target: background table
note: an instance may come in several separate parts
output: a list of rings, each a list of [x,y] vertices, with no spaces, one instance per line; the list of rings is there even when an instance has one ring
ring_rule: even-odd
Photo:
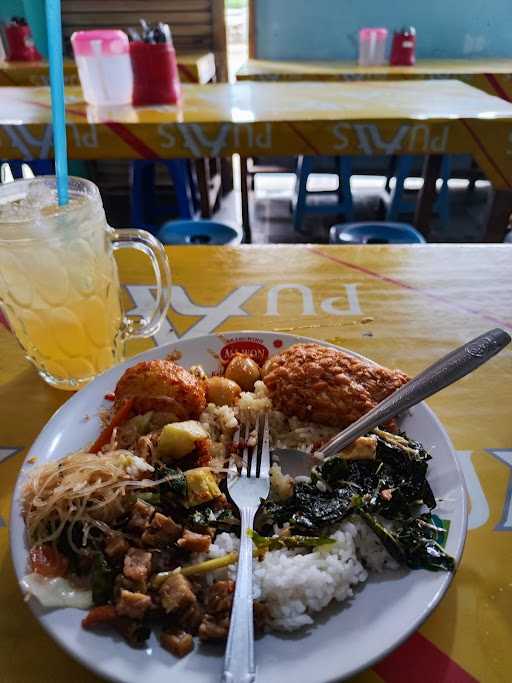
[[[512,250],[509,246],[452,246],[387,247],[379,246],[353,247],[275,246],[227,248],[217,247],[174,247],[168,251],[174,276],[172,307],[164,326],[155,339],[130,345],[130,353],[178,338],[213,332],[247,329],[298,333],[344,345],[385,364],[414,374],[448,351],[489,328],[499,326],[512,331],[512,292],[510,286]],[[470,529],[462,563],[444,600],[418,632],[389,657],[353,680],[359,683],[475,683],[509,683],[512,664],[511,638],[512,586],[509,561],[512,554],[512,430],[510,420],[512,351],[507,349],[485,367],[429,400],[453,439],[471,497]],[[0,567],[0,658],[4,683],[91,683],[98,680],[64,654],[34,621],[17,588],[8,551],[8,520],[11,492],[24,454],[48,418],[66,399],[68,395],[44,384],[24,357],[10,333],[0,326],[0,475]],[[120,253],[121,280],[128,285],[127,298],[135,308],[150,299],[151,272],[143,257],[131,252]]]
[[[0,65],[0,86],[30,86],[47,85],[49,81],[49,69],[47,61],[33,62],[12,62],[2,61]],[[179,74],[182,82],[206,84],[215,79],[215,58],[212,52],[192,52],[190,53],[178,53],[177,57]],[[74,59],[64,59],[64,78],[66,85],[78,85],[79,81],[77,68]]]
[[[502,241],[512,205],[512,105],[459,81],[432,81],[329,83],[245,83],[184,86],[184,97],[180,106],[94,108],[83,104],[79,88],[66,88],[69,157],[81,159],[119,158],[194,158],[228,156],[238,152],[241,156],[346,155],[398,155],[423,154],[435,162],[428,169],[418,203],[416,225],[427,233],[438,173],[436,166],[443,154],[471,154],[497,190],[487,234],[488,241]],[[47,158],[51,153],[51,116],[48,88],[0,88],[0,152],[4,158]],[[249,222],[246,206],[244,223]]]
[[[353,61],[311,61],[299,60],[295,61],[250,59],[236,73],[237,80],[266,81],[301,81],[305,80],[324,81],[393,80],[456,79],[512,102],[512,59],[425,59],[419,60],[413,67],[395,66],[360,66]]]

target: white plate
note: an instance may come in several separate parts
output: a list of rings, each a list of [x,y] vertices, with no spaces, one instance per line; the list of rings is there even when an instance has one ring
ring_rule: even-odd
[[[350,602],[327,610],[308,631],[288,636],[266,635],[256,642],[257,680],[262,683],[281,683],[285,678],[296,683],[325,683],[342,679],[370,666],[397,646],[418,628],[442,598],[452,578],[451,573],[418,570],[391,573],[368,581]],[[138,361],[162,358],[175,349],[182,354],[179,363],[186,367],[200,363],[209,373],[218,367],[218,355],[242,349],[259,355],[271,354],[298,341],[317,341],[300,337],[262,332],[245,332],[194,338],[150,350],[109,370],[71,398],[49,421],[28,453],[27,459],[36,456],[39,463],[60,458],[94,440],[100,429],[99,410],[110,405],[103,397],[112,390],[124,370]],[[146,649],[136,651],[114,636],[83,630],[79,624],[85,613],[76,609],[42,610],[31,600],[30,605],[36,617],[51,636],[66,650],[88,668],[107,678],[124,683],[205,683],[219,680],[223,659],[223,647],[198,647],[186,658],[178,660],[162,649],[153,635]],[[451,522],[446,549],[459,562],[462,553],[467,529],[467,506],[462,474],[448,436],[434,413],[424,404],[419,404],[401,420],[401,428],[431,451],[433,458],[429,467],[429,480],[435,495],[443,500],[435,512]],[[27,548],[20,506],[20,492],[25,476],[32,466],[25,461],[16,485],[12,511],[10,532],[13,561],[19,579],[27,572]]]

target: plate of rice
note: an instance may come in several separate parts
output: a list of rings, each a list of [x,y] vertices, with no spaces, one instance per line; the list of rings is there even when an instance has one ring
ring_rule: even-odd
[[[127,683],[170,681],[196,683],[220,680],[235,581],[241,523],[225,487],[227,461],[255,441],[255,432],[240,436],[239,420],[255,422],[263,412],[269,416],[272,455],[271,494],[262,504],[255,523],[253,572],[257,681],[281,683],[285,675],[300,683],[323,683],[342,680],[365,669],[397,647],[422,624],[443,597],[461,560],[467,529],[467,505],[463,478],[449,437],[432,410],[423,403],[368,434],[329,460],[316,457],[317,448],[409,380],[403,371],[386,369],[350,350],[308,338],[264,332],[239,332],[188,339],[144,352],[107,371],[74,396],[50,419],[30,450],[20,472],[13,499],[10,534],[13,561],[20,586],[33,613],[52,638],[81,663],[105,679]],[[303,452],[292,461],[284,457],[286,447]]]

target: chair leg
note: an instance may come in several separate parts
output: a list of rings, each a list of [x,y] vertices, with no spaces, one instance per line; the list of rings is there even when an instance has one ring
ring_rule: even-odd
[[[221,208],[222,200],[224,195],[222,185],[222,162],[220,158],[213,158],[210,167],[212,170],[212,187],[214,196],[212,210],[214,214],[217,211]]]
[[[244,243],[252,243],[252,235],[250,223],[249,196],[248,178],[247,157],[240,156],[240,177],[241,199],[242,220],[242,224],[244,236]]]
[[[307,196],[307,180],[312,168],[312,157],[306,156],[302,156],[298,158],[297,169],[296,194],[296,200],[293,219],[294,231],[301,233],[303,232],[302,228],[304,219]]]
[[[138,227],[147,226],[154,223],[149,214],[154,208],[154,163],[143,160],[134,160],[131,165],[131,224]],[[147,211],[148,204],[152,209]]]
[[[509,190],[494,190],[493,195],[492,202],[486,225],[486,229],[483,241],[488,243],[497,242],[502,243],[507,233],[507,228],[510,223],[512,215],[512,192]]]
[[[176,195],[179,217],[183,219],[191,219],[193,216],[193,210],[190,184],[188,180],[187,162],[182,159],[177,159],[166,162],[167,167],[172,179]]]
[[[207,167],[207,159],[203,158],[195,160],[196,173],[198,185],[201,217],[206,218],[211,218],[211,211],[209,193],[209,170]]]
[[[398,159],[397,155],[392,155],[390,159],[386,179],[385,188],[384,188],[387,193],[391,192],[390,191],[390,182],[393,177],[395,177],[397,167]]]
[[[188,181],[190,184],[190,188],[192,203],[194,214],[199,210],[198,192],[197,188],[196,181],[193,170],[192,161],[188,160],[187,163],[187,173]]]
[[[451,169],[451,159],[449,155],[444,155],[441,164],[441,172],[442,184],[433,208],[436,210],[443,225],[448,223],[450,216],[449,193],[448,181],[450,177]]]
[[[391,201],[386,214],[386,221],[396,221],[399,217],[402,201],[404,197],[404,185],[405,181],[412,169],[413,157],[409,155],[405,155],[398,159],[395,170],[396,176],[396,183],[391,196]]]
[[[442,155],[432,154],[425,157],[423,172],[423,185],[418,197],[414,219],[414,225],[423,235],[428,240],[430,229],[430,223],[432,215],[433,204],[435,200],[437,178],[439,177],[442,160]]]
[[[352,162],[351,157],[337,157],[337,166],[339,182],[338,194],[339,202],[343,207],[342,213],[343,213],[345,221],[351,221],[353,218],[353,198],[351,188]]]
[[[221,174],[221,179],[222,195],[224,196],[233,190],[233,166],[231,157],[227,158],[222,157],[220,160]]]

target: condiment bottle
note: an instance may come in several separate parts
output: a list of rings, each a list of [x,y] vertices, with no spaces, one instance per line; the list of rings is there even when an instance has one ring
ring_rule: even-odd
[[[399,31],[394,33],[390,60],[390,64],[394,66],[414,66],[416,59],[415,53],[416,51],[416,32],[414,27],[404,27]]]

